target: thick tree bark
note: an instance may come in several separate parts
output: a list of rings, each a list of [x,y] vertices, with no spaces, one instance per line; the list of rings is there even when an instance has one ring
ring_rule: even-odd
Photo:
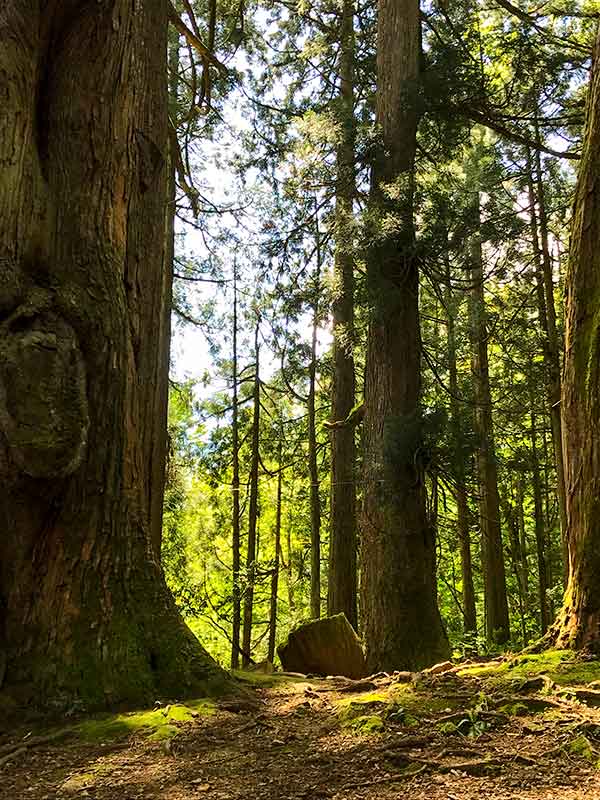
[[[371,671],[422,667],[448,656],[449,648],[437,605],[435,566],[435,538],[426,518],[424,475],[419,458],[421,435],[421,344],[418,303],[418,273],[413,216],[414,161],[420,97],[420,28],[418,0],[379,0],[377,55],[377,118],[381,139],[373,168],[368,216],[366,261],[370,298],[370,313],[366,368],[364,434],[365,451],[362,572],[361,588],[368,667]]]
[[[233,275],[233,341],[232,364],[232,509],[232,639],[231,668],[236,670],[239,666],[241,618],[241,598],[240,575],[241,560],[240,525],[240,514],[239,433],[238,367],[238,307],[237,284],[237,264],[234,260]]]
[[[481,241],[478,229],[472,236],[470,244],[471,280],[472,284],[471,297],[472,368],[475,393],[475,430],[477,438],[477,464],[479,483],[479,501],[486,612],[486,634],[489,641],[501,644],[509,640],[509,622],[504,559],[502,540],[496,457],[495,453],[487,343],[487,333]],[[475,221],[478,226],[479,212],[479,195],[477,191],[474,206]]]
[[[258,500],[259,488],[258,484],[260,457],[260,396],[261,392],[260,373],[260,347],[259,343],[260,321],[257,320],[255,328],[255,367],[253,401],[253,419],[251,453],[251,464],[249,480],[250,486],[248,534],[246,565],[246,585],[244,593],[242,643],[242,665],[246,668],[251,662],[251,639],[253,619],[254,587],[256,571],[257,542]]]
[[[228,680],[181,621],[164,581],[155,552],[162,502],[166,424],[169,276],[165,261],[165,221],[167,133],[166,6],[163,2],[141,5],[119,0],[101,3],[9,0],[0,11],[0,170],[0,482],[0,529],[0,604],[3,608],[2,648],[6,651],[8,688],[21,700],[62,705],[77,697],[89,707],[220,687]]]
[[[167,193],[165,243],[165,296],[167,300],[164,313],[169,318],[165,320],[166,334],[163,338],[163,351],[161,355],[161,363],[169,365],[170,353],[172,293],[176,245],[175,229],[177,194],[176,166],[177,158],[173,137],[169,137],[168,142]],[[179,83],[179,39],[177,33],[170,28],[168,39],[168,104],[169,124],[176,125],[178,91]],[[152,533],[153,544],[158,560],[161,561],[162,537],[162,522],[163,510],[162,493],[159,493],[162,508],[154,510],[154,523]],[[167,396],[166,401],[168,407],[168,380],[166,384]]]
[[[460,547],[463,611],[463,627],[466,634],[476,632],[476,608],[472,566],[468,500],[466,480],[465,447],[461,418],[461,410],[459,400],[459,392],[456,347],[455,320],[458,310],[452,294],[450,263],[446,267],[446,282],[445,303],[447,314],[447,343],[449,378],[450,411],[454,461],[455,497],[457,508],[457,525]]]
[[[343,0],[340,39],[340,91],[338,101],[339,107],[340,137],[336,154],[336,224],[334,272],[335,277],[334,296],[332,307],[334,341],[333,348],[332,421],[346,420],[355,404],[355,373],[353,353],[354,337],[354,259],[352,245],[353,203],[355,192],[354,48],[354,0]],[[355,452],[354,425],[332,428],[330,536],[328,580],[328,615],[343,612],[353,627],[357,629],[357,588]]]
[[[587,115],[582,159],[579,173],[575,200],[567,282],[565,359],[563,377],[562,414],[567,504],[567,525],[569,552],[569,581],[556,631],[558,645],[579,648],[600,649],[600,308],[600,138],[600,28],[594,54],[594,63],[588,95]]]

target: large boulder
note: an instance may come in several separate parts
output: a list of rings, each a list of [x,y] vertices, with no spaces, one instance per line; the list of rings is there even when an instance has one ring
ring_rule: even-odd
[[[329,675],[342,675],[355,679],[364,677],[367,673],[365,658],[357,635],[344,614],[340,614],[305,623],[289,633],[287,640],[276,649],[284,670],[306,674]]]

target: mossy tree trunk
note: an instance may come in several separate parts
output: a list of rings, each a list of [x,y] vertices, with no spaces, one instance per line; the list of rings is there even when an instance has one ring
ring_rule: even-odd
[[[373,167],[366,235],[366,253],[370,310],[365,383],[364,448],[364,496],[362,522],[362,609],[369,671],[422,667],[448,656],[449,648],[437,605],[435,566],[435,535],[426,518],[424,474],[419,459],[421,432],[421,344],[418,299],[419,280],[413,217],[414,162],[420,98],[420,24],[418,0],[380,0],[378,7],[377,74],[377,120],[381,138]]]
[[[589,90],[584,143],[575,199],[568,274],[566,282],[566,332],[562,400],[563,448],[565,467],[569,556],[569,582],[556,629],[556,641],[561,646],[600,650],[600,247],[600,107],[600,27],[594,53],[594,63]]]
[[[121,701],[139,701],[222,686],[229,679],[211,660],[181,620],[165,584],[156,554],[164,478],[170,289],[170,264],[166,264],[167,131],[166,2],[138,5],[122,0],[101,3],[13,0],[0,11],[0,93],[3,105],[0,126],[0,441],[0,603],[3,620],[1,647],[6,651],[6,688],[23,702],[66,704],[77,698],[90,707]]]

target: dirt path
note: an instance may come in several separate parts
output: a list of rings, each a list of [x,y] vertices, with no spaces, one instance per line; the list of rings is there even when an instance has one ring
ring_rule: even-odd
[[[256,692],[257,705],[252,711],[219,709],[211,716],[200,715],[179,724],[176,738],[153,741],[141,732],[118,742],[88,744],[70,738],[25,750],[0,767],[0,797],[9,800],[58,800],[76,798],[103,800],[190,800],[203,797],[215,800],[386,800],[401,798],[436,800],[509,799],[600,800],[600,769],[567,747],[582,726],[576,726],[577,713],[571,715],[567,707],[556,715],[506,716],[497,712],[456,710],[456,704],[443,708],[444,696],[476,697],[477,684],[465,693],[463,686],[440,682],[433,694],[423,694],[423,713],[413,704],[409,715],[398,701],[394,704],[376,692],[349,692],[327,680],[285,682]],[[585,730],[600,731],[600,711],[586,711]],[[452,728],[457,724],[477,735],[469,738]],[[436,711],[427,708],[426,697],[436,696]]]

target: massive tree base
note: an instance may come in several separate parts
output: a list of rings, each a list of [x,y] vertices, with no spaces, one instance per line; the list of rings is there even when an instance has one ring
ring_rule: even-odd
[[[13,630],[12,641],[18,640],[18,644],[5,652],[5,674],[2,694],[10,697],[17,705],[51,709],[78,708],[89,710],[123,704],[130,705],[151,703],[160,698],[173,699],[188,696],[216,696],[237,690],[236,681],[214,662],[182,620],[166,587],[158,566],[150,560],[141,574],[129,576],[130,586],[124,581],[114,581],[112,591],[93,597],[90,585],[76,608],[69,604],[69,591],[62,592],[58,586],[52,600],[30,597],[30,606],[23,609],[22,628],[26,635],[18,638]],[[98,604],[106,609],[106,614],[97,615]],[[15,615],[11,615],[14,626],[19,626]],[[44,634],[39,633],[43,624]]]
[[[587,593],[571,578],[563,603],[563,606],[555,623],[549,633],[549,641],[553,647],[578,651],[585,650],[600,655],[600,609],[598,605],[598,598],[593,598]]]
[[[166,447],[171,266],[165,254],[168,142],[166,43],[167,0],[145,3],[116,0],[89,2],[11,0],[0,8],[0,94],[2,105],[0,147],[0,523],[0,685],[21,705],[92,708],[220,691],[234,684],[198,644],[177,613],[158,563]]]

